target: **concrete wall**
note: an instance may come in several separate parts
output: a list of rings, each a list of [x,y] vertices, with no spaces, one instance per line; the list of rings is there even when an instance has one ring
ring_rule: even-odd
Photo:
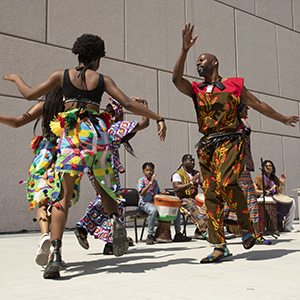
[[[296,0],[111,0],[1,0],[0,21],[0,50],[2,75],[14,72],[20,74],[30,86],[45,80],[55,70],[76,66],[77,60],[70,50],[75,39],[83,33],[97,34],[105,40],[107,57],[101,60],[100,72],[112,77],[120,88],[129,96],[138,96],[148,99],[150,108],[164,116],[168,127],[168,135],[165,143],[159,142],[156,132],[156,124],[152,121],[149,128],[138,134],[131,142],[138,158],[133,158],[121,149],[121,156],[127,171],[122,177],[122,186],[135,187],[138,179],[141,175],[141,165],[146,161],[155,162],[158,182],[162,188],[171,186],[170,177],[179,165],[182,155],[189,152],[195,155],[194,145],[199,139],[193,105],[190,99],[178,92],[171,81],[172,70],[181,47],[181,30],[186,22],[195,23],[195,34],[200,34],[197,42],[188,55],[185,72],[188,79],[197,80],[195,62],[198,55],[203,52],[212,52],[220,59],[220,74],[225,77],[245,77],[245,85],[260,99],[287,115],[299,115],[300,106],[298,88],[300,84],[300,2]],[[0,124],[1,181],[0,202],[0,232],[38,229],[38,225],[32,222],[35,213],[29,211],[25,195],[25,186],[17,184],[19,180],[25,180],[33,156],[29,147],[33,123],[17,130]],[[260,157],[274,161],[279,174],[283,172],[287,175],[286,194],[297,196],[291,189],[300,187],[299,151],[300,147],[299,126],[292,128],[268,119],[254,111],[250,111],[250,121],[253,128],[252,147],[256,169],[253,178],[259,173]],[[13,82],[0,81],[1,113],[16,116],[23,114],[34,103],[23,100]],[[95,195],[86,179],[82,183],[81,200],[71,211],[67,227],[74,227],[76,221],[83,213],[87,204]],[[131,114],[126,114],[128,120],[141,119]]]

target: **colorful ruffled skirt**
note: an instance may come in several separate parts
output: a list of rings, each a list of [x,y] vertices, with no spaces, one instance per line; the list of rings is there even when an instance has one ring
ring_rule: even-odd
[[[54,134],[60,138],[57,148],[57,158],[55,164],[55,171],[57,172],[70,174],[70,176],[80,178],[87,172],[92,172],[95,178],[110,197],[117,201],[117,197],[115,193],[118,192],[118,183],[114,175],[114,171],[112,167],[110,146],[107,131],[107,126],[104,121],[96,111],[88,109],[83,110],[76,108],[65,112],[59,113],[57,117],[50,124],[51,129]]]
[[[87,232],[95,238],[99,239],[105,242],[112,242],[111,222],[109,217],[103,206],[102,201],[100,195],[97,195],[94,202],[90,202],[86,211],[82,218],[78,221],[77,225],[84,227]],[[131,122],[125,121],[119,121],[111,126],[108,132],[112,154],[112,164],[118,184],[119,184],[119,173],[123,173],[125,171],[122,165],[119,160],[118,155],[118,150],[120,147],[122,139],[129,135],[132,131],[139,123],[135,121]],[[122,220],[124,223],[123,216],[123,207],[124,207],[122,199],[119,198],[118,205],[118,210]],[[89,178],[95,189],[94,179],[95,180],[93,175],[88,173]]]
[[[56,154],[56,144],[55,140],[49,140],[40,136],[36,136],[31,143],[31,147],[35,154],[32,164],[29,169],[29,175],[27,181],[27,197],[29,204],[29,209],[33,210],[38,203],[46,206],[55,204],[59,199],[61,188],[61,181],[59,175],[54,172],[54,166]],[[79,188],[80,180],[76,180],[71,201],[74,205],[78,201],[79,195]]]

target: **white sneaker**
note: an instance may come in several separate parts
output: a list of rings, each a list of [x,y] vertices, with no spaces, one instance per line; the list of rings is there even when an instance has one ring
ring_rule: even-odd
[[[50,237],[48,233],[41,235],[35,260],[37,264],[43,266],[43,265],[47,265],[49,252],[50,242]]]
[[[284,227],[284,231],[286,232],[290,232],[294,233],[298,232],[298,230],[291,226],[286,226],[288,227]]]

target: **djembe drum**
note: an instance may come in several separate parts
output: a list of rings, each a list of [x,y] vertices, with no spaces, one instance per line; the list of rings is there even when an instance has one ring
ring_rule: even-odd
[[[282,194],[274,194],[273,197],[277,204],[277,215],[278,221],[283,221],[284,217],[286,217],[288,214],[292,205],[293,201],[293,199],[286,195]]]
[[[170,228],[172,220],[173,221],[177,218],[178,212],[180,205],[180,200],[178,197],[167,195],[160,194],[154,196],[154,204],[157,209],[159,214],[157,218],[158,224],[157,228],[155,232],[155,237],[157,242],[168,243],[172,242],[171,233]]]
[[[202,207],[204,205],[205,201],[205,199],[204,194],[200,193],[198,193],[195,197],[195,203],[197,206]]]
[[[259,213],[259,232],[263,232],[265,228],[265,223],[266,223],[266,225],[268,221],[268,230],[271,232],[278,233],[277,212],[276,201],[274,201],[272,197],[265,197],[265,203],[266,215],[267,219],[266,222],[265,222],[265,217],[263,199],[262,197],[257,199],[258,203]]]

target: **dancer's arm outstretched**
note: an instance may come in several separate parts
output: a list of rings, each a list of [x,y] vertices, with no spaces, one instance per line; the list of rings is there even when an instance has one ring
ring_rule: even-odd
[[[136,132],[144,129],[148,127],[149,125],[149,118],[143,116],[141,121],[139,121],[137,125],[131,132]],[[132,97],[133,99],[139,103],[147,108],[148,108],[148,105],[147,100],[146,100],[142,98],[136,97]]]
[[[295,127],[295,126],[299,121],[299,116],[285,116],[274,110],[274,109],[264,102],[263,102],[256,98],[253,94],[248,91],[246,87],[243,87],[240,98],[243,103],[250,106],[257,111],[266,116],[273,119],[283,123],[284,125]]]
[[[44,102],[42,101],[33,106],[31,109],[22,115],[18,117],[13,117],[4,115],[0,115],[0,123],[7,125],[11,127],[16,128],[23,126],[35,120],[42,115],[43,108]]]
[[[164,120],[161,116],[157,114],[145,107],[141,105],[137,102],[131,99],[127,96],[119,89],[111,78],[104,75],[105,91],[114,98],[125,108],[130,111],[134,113],[157,121],[158,135],[160,140],[165,140],[166,132],[167,127],[166,126]],[[3,79],[14,82],[22,95],[27,99],[30,100],[36,99],[49,92],[58,85],[63,86],[63,78],[64,70],[60,70],[51,74],[51,76],[45,81],[33,87],[26,84],[20,76],[14,73],[4,76]]]

